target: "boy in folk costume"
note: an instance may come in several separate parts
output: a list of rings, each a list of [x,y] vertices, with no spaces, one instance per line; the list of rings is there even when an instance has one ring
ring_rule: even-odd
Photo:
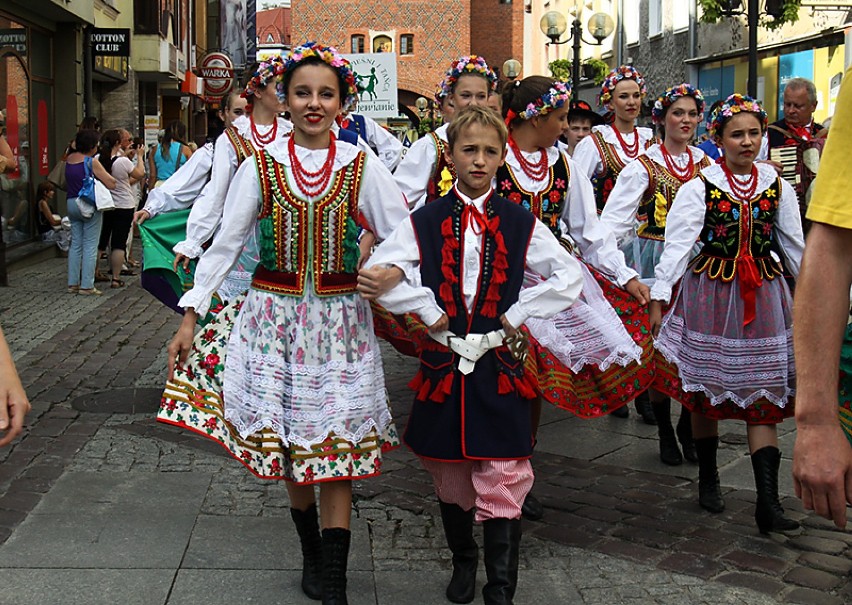
[[[487,108],[472,106],[457,114],[447,131],[448,141],[447,161],[454,165],[459,181],[449,193],[415,212],[376,250],[369,264],[419,269],[422,287],[415,287],[408,277],[378,299],[391,313],[417,312],[428,327],[431,338],[420,352],[421,368],[412,385],[417,392],[405,439],[433,476],[448,544],[453,554],[453,576],[445,594],[451,602],[467,603],[473,600],[479,550],[472,534],[474,518],[483,524],[487,583],[483,590],[485,604],[511,604],[516,589],[522,505],[534,479],[529,460],[533,446],[529,401],[535,397],[534,381],[523,358],[526,333],[518,330],[529,317],[548,317],[570,306],[580,293],[582,278],[578,263],[558,242],[548,228],[525,209],[495,194],[490,183],[505,157],[507,130],[498,116]],[[545,277],[541,283],[521,291],[525,267]]]

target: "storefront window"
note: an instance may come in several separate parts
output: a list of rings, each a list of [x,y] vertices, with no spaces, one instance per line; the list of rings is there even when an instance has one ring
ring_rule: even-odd
[[[8,244],[31,240],[34,229],[30,200],[31,165],[29,131],[30,120],[29,93],[29,79],[22,59],[19,54],[10,51],[0,57],[0,133],[11,150],[15,166],[0,176],[0,223],[4,229],[3,240]]]

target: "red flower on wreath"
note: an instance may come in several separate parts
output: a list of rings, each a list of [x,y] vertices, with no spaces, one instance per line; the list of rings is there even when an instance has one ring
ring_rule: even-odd
[[[723,200],[718,203],[717,207],[718,207],[719,211],[726,213],[730,211],[731,209],[731,205],[727,200]]]
[[[514,203],[516,204],[520,204],[522,200],[522,196],[517,192],[513,192],[508,195],[508,199]]]

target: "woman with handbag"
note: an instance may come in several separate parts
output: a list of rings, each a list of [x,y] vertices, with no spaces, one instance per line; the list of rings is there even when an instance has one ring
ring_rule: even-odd
[[[115,208],[104,215],[98,250],[104,257],[108,245],[110,250],[109,259],[111,270],[111,288],[121,288],[126,284],[120,277],[126,258],[126,251],[128,236],[131,228],[137,201],[131,185],[143,178],[145,174],[144,155],[138,154],[135,163],[123,155],[122,149],[132,141],[132,135],[125,129],[113,129],[105,132],[101,139],[98,159],[100,163],[116,180],[116,186],[112,193],[112,198]]]
[[[85,197],[94,187],[94,178],[99,179],[110,191],[116,187],[116,181],[94,156],[96,152],[100,136],[98,132],[93,130],[80,130],[74,139],[74,149],[66,159],[67,207],[72,239],[68,260],[68,292],[86,295],[100,295],[101,291],[94,288],[94,277],[97,258],[97,246],[102,220],[102,214],[96,211],[94,199]]]
[[[176,172],[180,166],[190,158],[192,151],[185,142],[186,136],[186,127],[182,122],[174,121],[166,128],[161,142],[153,147],[149,156],[149,168],[148,187],[152,189],[159,186]]]

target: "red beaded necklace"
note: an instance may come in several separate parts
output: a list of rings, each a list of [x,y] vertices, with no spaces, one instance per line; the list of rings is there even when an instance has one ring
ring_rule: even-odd
[[[314,172],[306,170],[300,161],[296,153],[294,137],[289,137],[288,146],[288,152],[294,177],[299,188],[307,197],[312,198],[318,196],[327,186],[331,178],[336,149],[335,136],[330,132],[330,140],[328,148],[328,154],[326,160],[319,170]]]
[[[508,140],[509,145],[518,161],[523,172],[531,179],[536,182],[544,181],[549,168],[547,154],[545,149],[540,149],[540,159],[536,162],[530,162],[525,158],[514,139],[510,136]]]
[[[741,201],[750,201],[754,196],[757,188],[758,180],[758,172],[757,168],[753,163],[748,180],[744,183],[740,183],[725,162],[721,162],[721,166],[734,195],[738,197]]]
[[[688,161],[687,165],[682,168],[679,166],[664,144],[661,144],[660,146],[666,166],[669,172],[682,183],[686,183],[694,177],[695,171],[695,166],[693,162],[693,156],[690,148],[687,146]]]
[[[628,145],[619,130],[615,126],[611,126],[621,147],[627,157],[634,159],[637,157],[639,152],[640,138],[638,130],[634,130],[635,138],[632,144]]]
[[[278,123],[276,118],[273,119],[272,127],[266,135],[262,135],[259,131],[253,117],[250,117],[251,132],[254,142],[260,147],[265,147],[275,140],[277,133]]]

